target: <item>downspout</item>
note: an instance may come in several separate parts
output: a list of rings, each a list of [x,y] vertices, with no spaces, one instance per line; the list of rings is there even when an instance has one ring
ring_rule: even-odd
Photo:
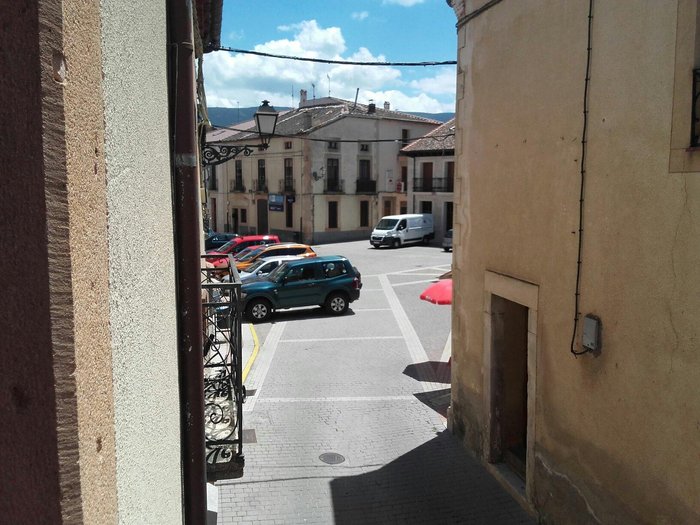
[[[171,145],[175,226],[175,263],[178,321],[178,358],[181,411],[181,461],[183,473],[183,505],[184,523],[191,525],[204,525],[206,521],[206,480],[204,418],[204,397],[202,343],[202,321],[200,261],[199,193],[195,107],[194,44],[191,0],[168,0],[169,45],[170,117],[172,140]]]

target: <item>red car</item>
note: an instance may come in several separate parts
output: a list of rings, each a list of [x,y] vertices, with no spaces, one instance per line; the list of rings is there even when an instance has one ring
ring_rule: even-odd
[[[274,244],[279,243],[281,239],[276,235],[250,235],[246,236],[236,237],[218,249],[208,251],[206,255],[221,255],[221,258],[207,258],[208,262],[212,263],[216,267],[221,266],[226,264],[227,259],[226,255],[230,254],[235,256],[239,252],[251,246]]]

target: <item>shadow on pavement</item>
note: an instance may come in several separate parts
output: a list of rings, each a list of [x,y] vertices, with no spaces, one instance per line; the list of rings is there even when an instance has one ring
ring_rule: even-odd
[[[451,389],[449,388],[444,389],[414,394],[417,399],[432,409],[439,413],[442,417],[447,418],[447,410],[450,404],[451,398]]]
[[[380,523],[462,523],[497,524],[536,523],[518,504],[462,446],[448,431],[443,431],[434,438],[375,471],[359,475],[336,478],[330,482],[335,524]]]
[[[427,362],[411,364],[406,367],[403,373],[408,376],[419,381],[433,381],[441,383],[450,383],[451,379],[450,374],[450,363],[446,363],[438,361],[427,361]]]
[[[340,316],[337,316],[329,313],[322,307],[311,307],[305,308],[275,311],[267,322],[263,323],[256,323],[256,327],[259,324],[273,324],[277,322],[281,322],[306,319],[336,318],[341,318],[345,316],[351,316],[356,315],[350,307],[346,313]],[[250,322],[250,320],[246,318],[246,322]]]

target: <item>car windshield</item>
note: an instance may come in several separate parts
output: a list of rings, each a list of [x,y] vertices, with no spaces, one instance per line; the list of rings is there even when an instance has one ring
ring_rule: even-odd
[[[398,222],[398,219],[381,219],[377,225],[375,229],[380,230],[390,230],[394,228]]]
[[[247,268],[245,270],[246,272],[251,273],[255,272],[257,270],[268,262],[264,259],[259,259],[253,263]]]
[[[274,281],[278,283],[281,278],[286,272],[288,264],[283,262],[276,268],[270,272],[267,276],[268,279]]]
[[[242,256],[240,256],[237,258],[239,262],[244,262],[249,261],[265,250],[266,246],[261,246],[250,251]]]
[[[235,239],[228,242],[221,246],[218,250],[222,252],[226,252],[227,253],[232,250],[235,245],[238,244]]]

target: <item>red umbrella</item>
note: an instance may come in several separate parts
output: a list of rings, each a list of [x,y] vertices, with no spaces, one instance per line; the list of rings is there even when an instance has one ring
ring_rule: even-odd
[[[443,305],[452,305],[452,279],[441,279],[424,290],[420,296],[420,299],[425,300],[434,304]]]

